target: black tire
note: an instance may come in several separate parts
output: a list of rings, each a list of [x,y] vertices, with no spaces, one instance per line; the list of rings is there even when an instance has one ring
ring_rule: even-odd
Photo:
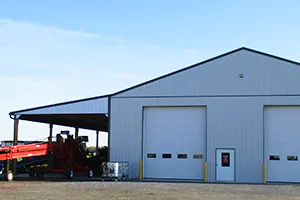
[[[72,179],[74,176],[74,172],[70,169],[68,169],[66,173],[66,175],[68,179]]]
[[[36,174],[35,170],[30,170],[29,173],[29,177],[33,177],[32,178],[36,176]]]
[[[3,174],[5,170],[4,165],[2,161],[0,161],[0,174]]]
[[[44,173],[37,171],[36,173],[36,177],[39,178],[43,178],[44,174]]]
[[[88,170],[88,178],[92,178],[94,174],[92,170]]]

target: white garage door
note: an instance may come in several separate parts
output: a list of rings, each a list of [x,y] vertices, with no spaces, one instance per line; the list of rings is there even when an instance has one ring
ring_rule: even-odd
[[[267,168],[267,181],[288,182],[300,182],[300,160],[299,162],[300,154],[300,107],[293,106],[289,107],[266,107],[264,112],[265,120],[264,118],[265,136],[265,149],[266,147],[265,156]]]
[[[204,164],[206,144],[206,114],[205,107],[150,107],[144,109],[144,131],[143,140],[144,178],[159,178],[182,179],[204,179]]]

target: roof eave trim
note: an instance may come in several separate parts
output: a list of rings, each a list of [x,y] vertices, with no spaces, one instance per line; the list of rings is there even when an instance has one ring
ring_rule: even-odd
[[[70,101],[59,103],[53,104],[42,106],[31,108],[15,111],[10,112],[9,114],[10,116],[20,114],[20,116],[22,112],[26,112],[40,109],[48,108],[52,107],[65,105],[69,104],[82,102],[86,101],[99,99],[104,98],[110,97],[111,95],[110,93],[109,95],[105,95],[93,97],[81,99]]]

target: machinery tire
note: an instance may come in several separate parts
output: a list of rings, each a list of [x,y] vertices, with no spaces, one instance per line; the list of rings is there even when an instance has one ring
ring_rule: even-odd
[[[6,175],[6,179],[8,182],[12,182],[14,177],[13,173],[11,172],[13,171],[9,171]]]
[[[43,178],[44,174],[44,173],[37,171],[36,173],[36,177],[39,178]]]
[[[67,170],[67,174],[66,174],[68,179],[72,179],[74,176],[74,172],[70,169]]]
[[[29,172],[29,176],[32,177],[32,178],[36,176],[36,172],[34,170],[30,170]]]
[[[92,172],[94,171],[90,170],[88,172],[88,178],[92,178],[94,173]]]
[[[1,160],[0,162],[0,174],[3,174],[5,170],[3,164]]]

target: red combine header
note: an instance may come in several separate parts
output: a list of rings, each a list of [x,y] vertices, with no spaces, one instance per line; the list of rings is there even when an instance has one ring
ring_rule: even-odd
[[[88,177],[93,177],[93,172],[88,165],[88,160],[86,156],[85,151],[82,145],[81,137],[75,140],[72,135],[67,134],[67,138],[65,139],[59,134],[57,134],[55,142],[50,142],[31,144],[25,144],[13,146],[0,147],[0,160],[5,160],[7,164],[6,169],[6,178],[8,181],[12,181],[14,176],[10,169],[10,161],[15,159],[24,158],[39,158],[39,164],[41,159],[45,161],[43,165],[37,164],[32,163],[28,169],[29,175],[32,177],[40,177],[47,173],[65,173],[68,178],[72,178],[76,172],[86,172]]]

